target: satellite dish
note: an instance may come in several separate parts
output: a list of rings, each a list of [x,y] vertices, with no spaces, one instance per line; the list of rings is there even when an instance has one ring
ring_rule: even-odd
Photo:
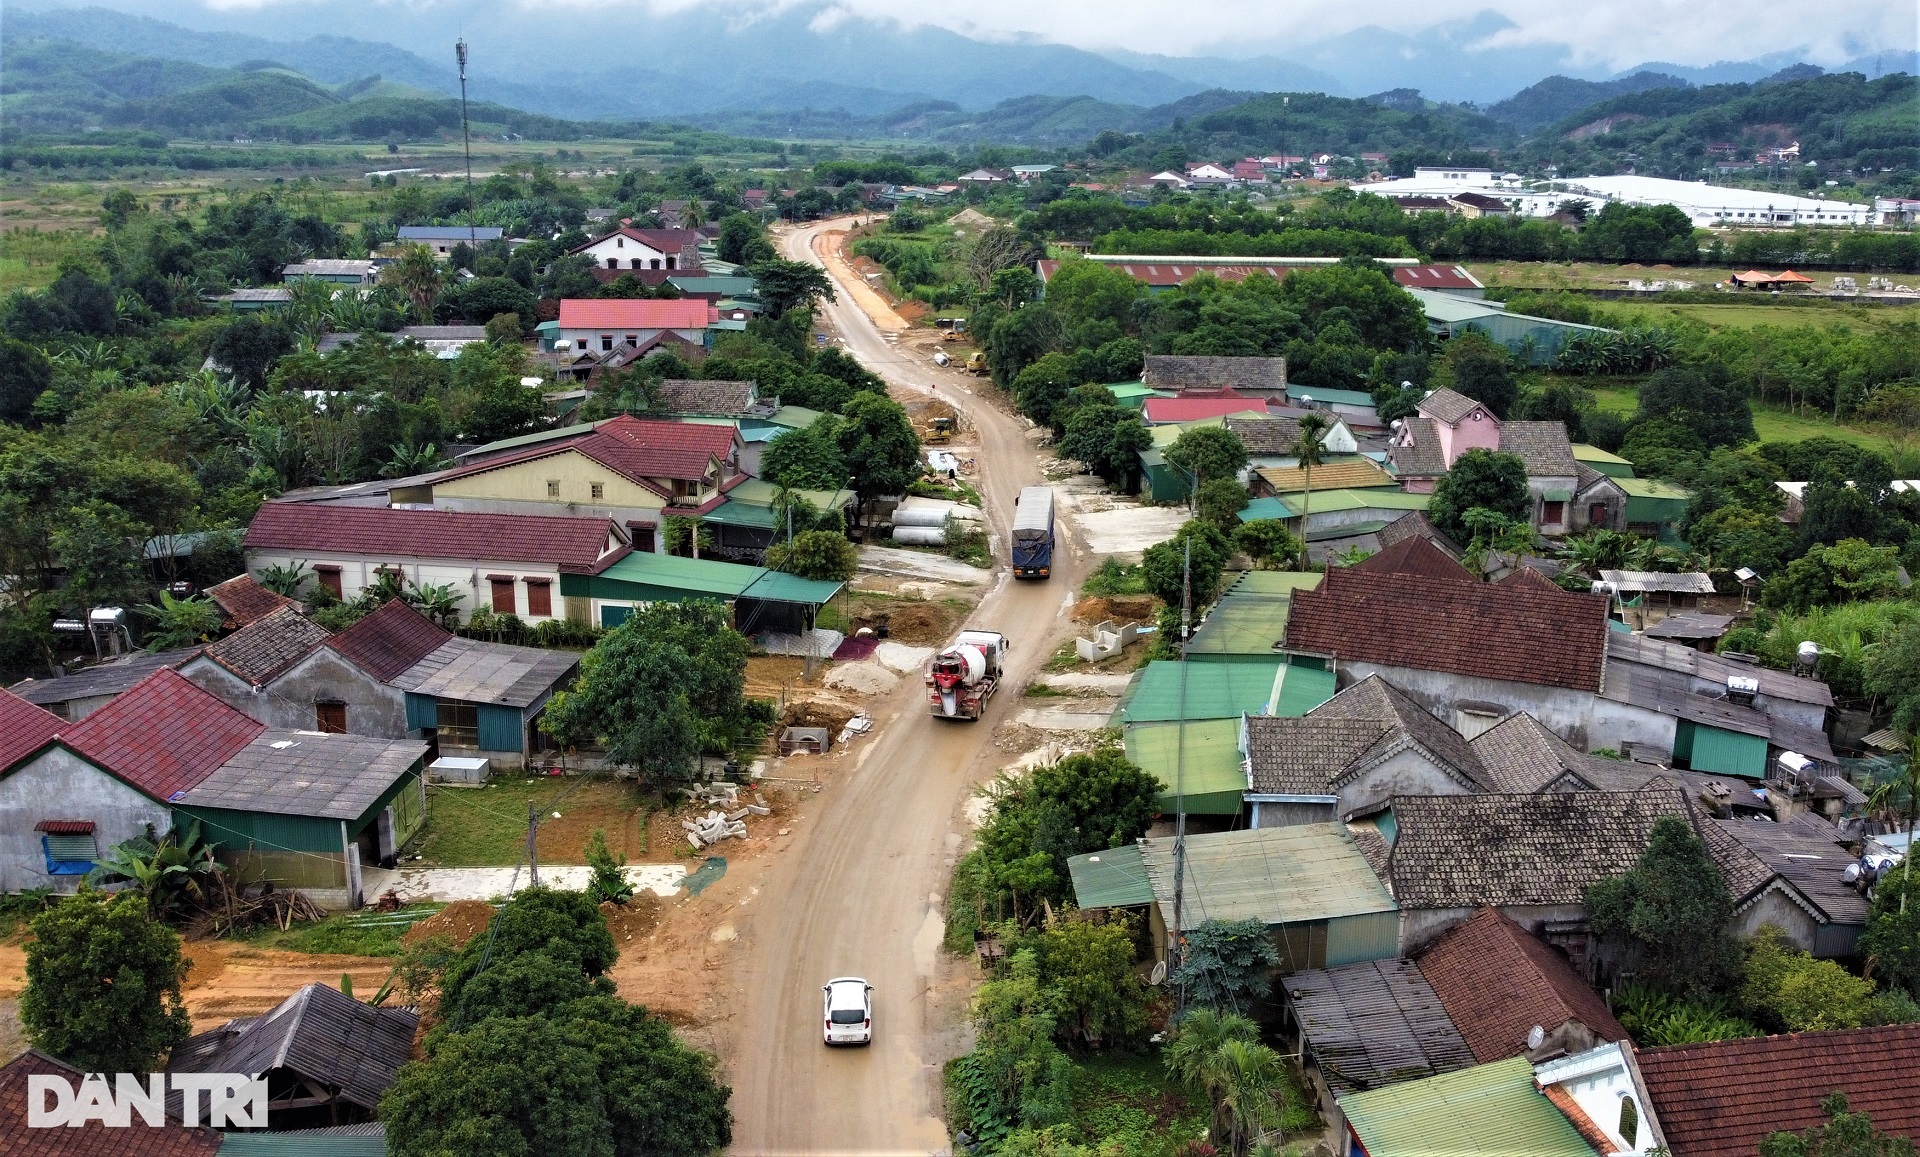
[[[1158,986],[1166,980],[1168,969],[1167,963],[1164,959],[1156,962],[1149,976],[1149,985]]]
[[[1536,1025],[1529,1030],[1526,1040],[1529,1050],[1539,1049],[1544,1042],[1545,1037],[1544,1026]]]

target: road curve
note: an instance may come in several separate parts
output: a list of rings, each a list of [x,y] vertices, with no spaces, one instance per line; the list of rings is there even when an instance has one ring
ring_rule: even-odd
[[[939,949],[948,872],[966,837],[961,810],[973,787],[999,764],[989,740],[995,725],[1018,707],[1017,691],[1045,658],[1085,561],[1062,542],[1051,581],[1015,584],[1004,569],[1006,533],[1018,488],[1043,481],[1020,422],[962,389],[972,380],[896,351],[857,304],[843,267],[828,266],[841,288],[824,310],[851,353],[885,379],[896,394],[934,389],[978,431],[983,496],[996,537],[996,582],[967,625],[1003,631],[1012,641],[1010,685],[979,724],[947,722],[926,714],[917,678],[871,707],[878,726],[848,774],[834,779],[818,811],[741,914],[740,940],[732,954],[734,1013],[719,1037],[732,1079],[736,1154],[944,1154],[951,1150],[940,1115],[940,1071],[951,1050],[954,1011],[928,995],[946,969],[971,967],[942,958]],[[862,975],[875,985],[875,1044],[865,1049],[826,1049],[821,1040],[821,984],[841,975]],[[787,257],[822,264],[813,246],[820,233],[845,221],[799,227],[779,237]]]

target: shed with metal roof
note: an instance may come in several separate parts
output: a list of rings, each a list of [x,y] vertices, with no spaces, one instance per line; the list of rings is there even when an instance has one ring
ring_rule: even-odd
[[[1342,1097],[1337,1104],[1345,1115],[1350,1138],[1370,1157],[1428,1157],[1443,1153],[1455,1157],[1593,1157],[1594,1148],[1536,1085],[1533,1067],[1523,1056]]]
[[[1243,715],[1302,715],[1333,696],[1336,681],[1332,671],[1302,666],[1288,666],[1283,657],[1225,657],[1209,662],[1155,661],[1143,667],[1131,685],[1120,709],[1120,719],[1126,724],[1209,719],[1236,719]]]
[[[1238,748],[1239,720],[1235,718],[1185,722],[1149,723],[1127,727],[1123,741],[1127,759],[1158,778],[1165,788],[1157,799],[1161,811],[1171,815],[1176,809],[1176,795],[1183,795],[1185,810],[1192,814],[1237,815],[1242,811],[1246,780]]]
[[[843,589],[842,583],[806,579],[761,567],[636,551],[596,575],[568,574],[561,577],[561,591],[565,597],[591,599],[596,623],[604,627],[617,627],[640,605],[655,602],[678,602],[704,598],[733,603],[736,628],[745,633],[796,633],[811,628],[815,612]]]

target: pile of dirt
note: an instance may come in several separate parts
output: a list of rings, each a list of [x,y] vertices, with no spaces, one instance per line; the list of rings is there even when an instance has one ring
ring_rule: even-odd
[[[945,608],[933,603],[905,603],[890,610],[888,617],[889,637],[895,641],[912,645],[935,645],[945,641],[949,625]]]
[[[791,702],[782,715],[781,726],[812,727],[823,727],[837,733],[855,713],[852,709],[833,703],[818,701]]]
[[[902,319],[910,323],[915,323],[932,314],[932,307],[924,302],[914,299],[893,301],[895,311]]]
[[[862,660],[835,665],[825,678],[827,686],[861,695],[882,695],[892,691],[898,685],[899,677],[875,661]]]
[[[637,938],[643,938],[654,930],[659,921],[661,906],[660,898],[650,891],[637,892],[624,906],[603,901],[599,907],[605,917],[617,948],[623,948]]]
[[[448,936],[456,946],[463,946],[476,935],[485,930],[494,912],[493,906],[481,901],[454,901],[432,916],[414,924],[402,937],[402,944],[413,945],[431,936],[440,935]]]
[[[1158,600],[1148,594],[1104,597],[1094,596],[1081,599],[1072,609],[1072,618],[1078,622],[1092,624],[1108,621],[1118,624],[1132,623],[1152,624],[1157,616]]]

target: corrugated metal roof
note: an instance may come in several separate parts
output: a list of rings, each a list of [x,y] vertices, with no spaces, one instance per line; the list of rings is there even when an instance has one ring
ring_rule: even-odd
[[[1228,587],[1227,594],[1290,595],[1295,591],[1305,589],[1317,589],[1325,577],[1320,571],[1247,571],[1240,573]]]
[[[423,760],[428,746],[418,741],[377,739],[350,735],[278,730],[262,732],[176,800],[183,806],[356,821],[400,778]]]
[[[1243,714],[1267,714],[1285,661],[1275,657],[1192,663],[1157,661],[1145,665],[1120,711],[1120,718],[1127,723],[1236,718]]]
[[[1614,478],[1615,483],[1631,498],[1656,499],[1666,499],[1680,501],[1689,501],[1694,493],[1683,486],[1655,479],[1645,479],[1634,477]]]
[[[624,581],[727,598],[738,597],[758,578],[762,568],[705,559],[695,559],[650,552],[634,552],[604,570],[599,577],[602,581]]]
[[[1290,974],[1282,983],[1321,1072],[1335,1096],[1464,1069],[1476,1063],[1463,1038],[1426,978],[1410,960],[1390,959]]]
[[[1296,517],[1296,513],[1279,498],[1269,496],[1251,499],[1246,507],[1242,508],[1238,515],[1242,521],[1249,521],[1273,519],[1286,519]]]
[[[376,1122],[360,1125],[271,1133],[228,1132],[218,1152],[221,1157],[385,1157],[387,1151],[384,1125]]]
[[[1601,580],[1614,584],[1621,593],[1652,592],[1703,594],[1714,594],[1712,578],[1703,572],[1671,573],[1622,570],[1601,570]]]
[[[1154,892],[1145,868],[1140,847],[1135,843],[1116,848],[1070,857],[1068,863],[1077,905],[1083,909],[1138,906],[1153,903]]]
[[[581,656],[575,652],[535,649],[454,636],[389,682],[401,690],[438,699],[526,708],[552,691],[578,666]]]
[[[1183,925],[1187,930],[1212,919],[1258,919],[1270,925],[1295,924],[1394,910],[1396,905],[1343,824],[1309,824],[1187,836]],[[1145,840],[1143,860],[1170,925],[1172,920],[1174,839]]]
[[[1365,509],[1410,511],[1427,509],[1431,495],[1381,489],[1368,489],[1364,490],[1344,489],[1323,491],[1316,489],[1300,503],[1308,515],[1323,514]]]
[[[843,583],[821,580],[810,580],[791,574],[766,569],[742,594],[743,598],[820,606],[831,600],[844,587]]]
[[[1339,1098],[1339,1105],[1369,1157],[1593,1157],[1594,1151],[1571,1124],[1536,1087],[1532,1066],[1523,1056]]]
[[[323,984],[308,984],[263,1016],[235,1020],[189,1039],[169,1059],[169,1073],[226,1072],[262,1074],[281,1068],[340,1091],[342,1099],[373,1110],[401,1067],[409,1058],[419,1014],[405,1008],[374,1008]]]
[[[1237,594],[1223,597],[1207,615],[1188,643],[1188,653],[1192,655],[1211,654],[1264,656],[1276,654],[1275,647],[1284,639],[1292,605],[1290,598],[1274,595]]]
[[[1239,723],[1237,718],[1184,723],[1175,722],[1129,726],[1125,731],[1124,746],[1129,760],[1157,777],[1166,788],[1159,797],[1159,807],[1170,814],[1174,809],[1176,778],[1180,779],[1190,814],[1238,814],[1247,785],[1238,747]],[[1176,773],[1177,755],[1183,745],[1185,752],[1184,766]]]
[[[57,704],[79,699],[116,695],[128,690],[158,669],[178,667],[201,652],[199,647],[193,647],[155,653],[138,652],[82,669],[61,677],[23,680],[8,689],[21,698],[38,705]]]

